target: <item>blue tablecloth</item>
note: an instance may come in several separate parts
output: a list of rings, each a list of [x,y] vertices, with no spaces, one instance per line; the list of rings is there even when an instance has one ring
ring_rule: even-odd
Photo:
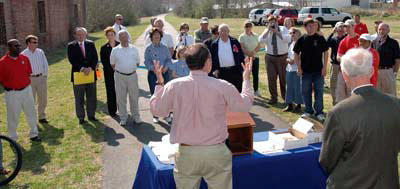
[[[325,188],[326,176],[318,163],[318,159],[320,151],[320,144],[312,144],[305,148],[296,149],[278,153],[265,155],[257,152],[248,155],[234,156],[233,161],[233,189],[262,189],[266,188],[271,189],[321,189]],[[168,165],[160,163],[157,158],[148,146],[143,146],[141,159],[133,186],[134,189],[172,189],[176,188],[173,176],[173,165]],[[254,133],[254,141],[260,141],[265,140],[267,136],[267,132]],[[207,189],[206,185],[203,180],[200,188]]]

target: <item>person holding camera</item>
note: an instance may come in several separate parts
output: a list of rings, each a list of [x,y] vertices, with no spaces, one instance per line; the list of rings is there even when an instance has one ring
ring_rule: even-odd
[[[277,99],[277,84],[276,84],[278,76],[279,76],[281,95],[283,99],[285,99],[286,91],[286,80],[285,76],[286,72],[288,49],[291,38],[289,34],[284,30],[283,26],[279,26],[277,22],[277,18],[274,16],[270,16],[268,19],[268,23],[267,27],[264,31],[259,38],[259,42],[266,44],[265,48],[266,48],[265,62],[267,71],[269,91],[271,95],[271,98],[268,104],[276,104],[278,100]]]
[[[179,31],[181,32],[177,35],[176,40],[176,47],[183,46],[188,46],[194,44],[194,40],[193,36],[188,33],[189,31],[189,25],[186,23],[181,23]]]

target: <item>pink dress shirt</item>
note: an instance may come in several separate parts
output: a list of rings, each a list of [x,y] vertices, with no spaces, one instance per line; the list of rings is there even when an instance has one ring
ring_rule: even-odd
[[[223,80],[213,78],[208,76],[206,72],[200,71],[191,71],[189,76],[175,79],[171,81],[164,86],[156,86],[154,95],[150,98],[150,110],[154,116],[163,117],[167,117],[170,112],[174,113],[173,123],[170,134],[170,142],[191,145],[213,145],[223,143],[228,137],[226,117],[226,112],[248,112],[252,106],[254,95],[250,87],[250,83],[247,79],[243,83],[243,89],[241,95],[233,85]]]

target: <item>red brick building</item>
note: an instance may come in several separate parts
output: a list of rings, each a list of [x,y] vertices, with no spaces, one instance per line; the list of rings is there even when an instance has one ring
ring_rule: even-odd
[[[86,18],[86,0],[0,0],[0,55],[3,55],[7,49],[6,44],[8,39],[17,38],[25,49],[25,42],[24,38],[29,34],[33,34],[39,37],[39,43],[41,48],[49,50],[50,49],[66,43],[67,42],[72,39],[72,31],[75,26],[84,26]]]

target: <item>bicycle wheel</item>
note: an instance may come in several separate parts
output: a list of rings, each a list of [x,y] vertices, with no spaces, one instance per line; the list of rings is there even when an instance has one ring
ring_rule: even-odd
[[[2,161],[2,165],[4,169],[9,171],[9,173],[7,174],[0,174],[0,186],[6,185],[7,184],[13,180],[17,175],[21,168],[22,164],[22,153],[20,148],[16,142],[6,136],[0,135],[0,164]]]

